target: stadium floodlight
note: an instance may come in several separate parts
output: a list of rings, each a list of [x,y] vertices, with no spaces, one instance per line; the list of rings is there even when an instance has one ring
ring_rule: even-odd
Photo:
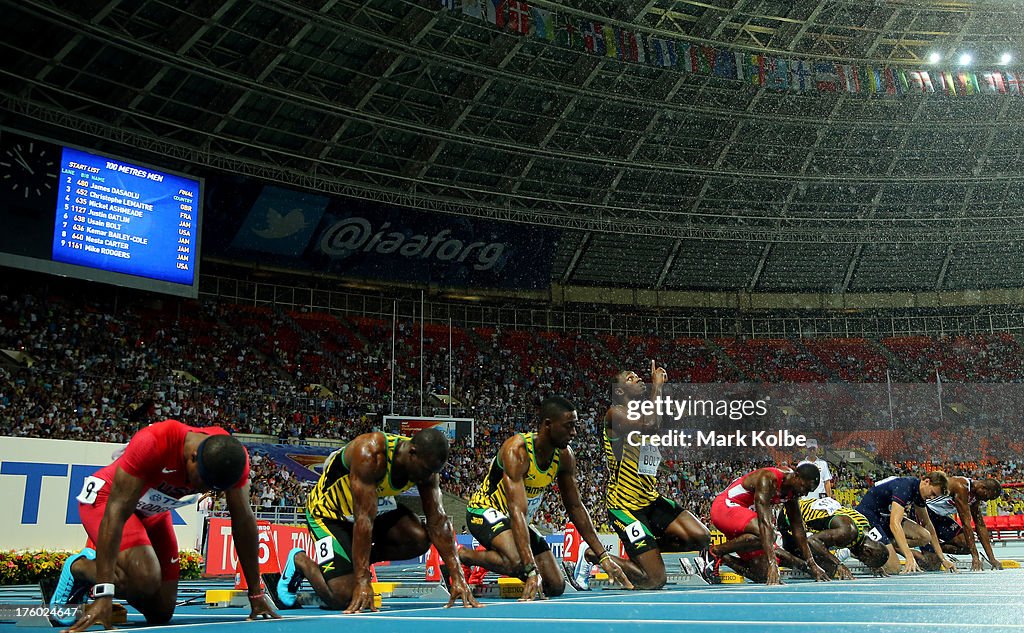
[[[970,65],[973,59],[970,53],[963,53],[959,59],[959,64],[965,66]]]
[[[1011,53],[1007,52],[1003,52],[1000,58],[1000,65],[1007,65],[1013,60]]]
[[[933,64],[938,63],[941,59],[941,55],[937,52],[930,53],[928,58],[929,62]]]

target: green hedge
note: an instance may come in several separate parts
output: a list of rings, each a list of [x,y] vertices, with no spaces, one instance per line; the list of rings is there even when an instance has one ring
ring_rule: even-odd
[[[27,550],[0,550],[0,585],[13,585],[36,584],[42,578],[59,574],[65,559],[75,552],[61,551]],[[194,551],[182,551],[180,554],[181,580],[192,580],[201,578],[204,567],[204,558]]]

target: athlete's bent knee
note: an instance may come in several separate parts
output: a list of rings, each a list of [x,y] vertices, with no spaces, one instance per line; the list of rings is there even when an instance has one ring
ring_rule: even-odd
[[[667,584],[667,576],[664,570],[660,570],[653,573],[647,572],[646,576],[639,584],[641,589],[661,589]]]
[[[173,613],[173,607],[169,609],[163,608],[148,610],[143,612],[143,616],[144,616],[148,625],[163,625],[168,623],[172,619]]]
[[[544,587],[545,595],[549,597],[558,597],[564,594],[565,588],[565,580],[560,578],[555,584],[552,584],[545,582]]]

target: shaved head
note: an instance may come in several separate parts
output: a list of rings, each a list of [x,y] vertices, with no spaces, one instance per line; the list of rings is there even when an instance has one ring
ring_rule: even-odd
[[[428,463],[437,464],[443,464],[447,461],[449,453],[449,444],[447,436],[439,430],[432,428],[428,428],[420,431],[411,437],[411,441],[417,455]]]

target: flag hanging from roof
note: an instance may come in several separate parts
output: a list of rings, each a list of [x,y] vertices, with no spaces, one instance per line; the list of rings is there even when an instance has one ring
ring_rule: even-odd
[[[787,60],[777,58],[768,56],[766,59],[765,65],[766,69],[766,81],[765,85],[771,88],[783,90],[789,86],[789,74],[788,70],[789,64]]]
[[[582,39],[578,22],[571,15],[563,14],[556,14],[555,21],[556,27],[555,31],[556,35],[556,43],[567,48],[575,50],[582,49]]]
[[[640,63],[647,63],[649,56],[647,50],[647,35],[640,33],[635,35],[633,40],[636,44],[636,61]]]
[[[957,91],[951,71],[937,72],[937,77],[939,81],[939,91],[950,96],[957,96]]]
[[[581,22],[581,29],[583,41],[583,48],[589,53],[595,53],[596,49],[595,38],[595,25],[591,22],[585,20]]]
[[[976,75],[972,72],[960,72],[955,75],[955,77],[957,92],[962,95],[973,95],[979,92],[979,88]]]
[[[596,23],[593,25],[594,41],[594,54],[598,55],[603,57],[607,55],[607,45],[604,34],[604,27],[600,24]]]
[[[842,89],[849,93],[861,93],[860,75],[856,66],[850,65],[838,65],[837,72],[839,76],[839,84]]]
[[[555,41],[555,31],[553,17],[551,12],[535,7],[530,6],[530,10],[531,32],[535,38],[551,41]]]
[[[618,45],[619,37],[617,33],[617,28],[612,26],[604,25],[602,28],[605,47],[605,56],[612,59],[619,57],[619,52]]]
[[[507,0],[507,21],[508,27],[512,32],[520,34],[528,34],[530,31],[530,10],[528,5],[521,0]]]
[[[467,17],[481,19],[513,33],[550,41],[567,48],[584,51],[607,58],[648,64],[663,68],[677,67],[683,71],[742,81],[779,90],[831,92],[842,90],[851,93],[865,92],[892,95],[942,93],[951,96],[983,94],[1023,94],[1020,75],[1010,71],[968,72],[910,70],[885,67],[860,67],[826,61],[791,60],[762,55],[741,53],[647,35],[588,21],[530,6],[526,0],[439,0],[438,6],[448,11],[460,10]]]
[[[741,74],[736,65],[736,56],[725,51],[716,51],[714,59],[712,74],[717,77],[728,79],[735,79],[740,78]]]
[[[794,91],[805,92],[810,89],[813,74],[811,66],[809,62],[801,60],[790,62],[790,86]]]
[[[998,94],[1007,94],[1007,88],[1002,72],[996,71],[994,72],[988,73],[994,92]]]
[[[650,41],[652,56],[654,65],[661,67],[674,67],[677,62],[676,46],[672,41],[655,38],[651,38]]]
[[[906,72],[902,70],[898,70],[897,73],[898,82],[897,86],[899,94],[905,94],[911,91],[909,80]]]
[[[692,45],[690,47],[690,68],[691,72],[706,74],[710,74],[714,66],[717,55],[717,51],[711,47]]]
[[[905,94],[905,92],[899,82],[897,74],[892,68],[886,67],[882,69],[882,76],[884,83],[884,90],[886,94],[893,95]]]
[[[750,84],[761,86],[765,84],[767,80],[767,76],[766,57],[762,55],[758,55],[754,54],[747,57],[745,61],[746,75]]]
[[[463,15],[473,18],[482,20],[486,15],[486,7],[490,2],[490,0],[462,0],[461,5]]]
[[[485,19],[488,22],[502,29],[506,24],[507,0],[487,0],[485,7],[486,12]]]
[[[1005,83],[1008,94],[1019,95],[1021,94],[1020,85],[1020,77],[1016,74],[1009,71],[1005,71]]]
[[[818,62],[814,64],[814,78],[815,88],[820,92],[836,92],[839,88],[839,77],[836,66],[833,62],[827,61],[825,62]]]

